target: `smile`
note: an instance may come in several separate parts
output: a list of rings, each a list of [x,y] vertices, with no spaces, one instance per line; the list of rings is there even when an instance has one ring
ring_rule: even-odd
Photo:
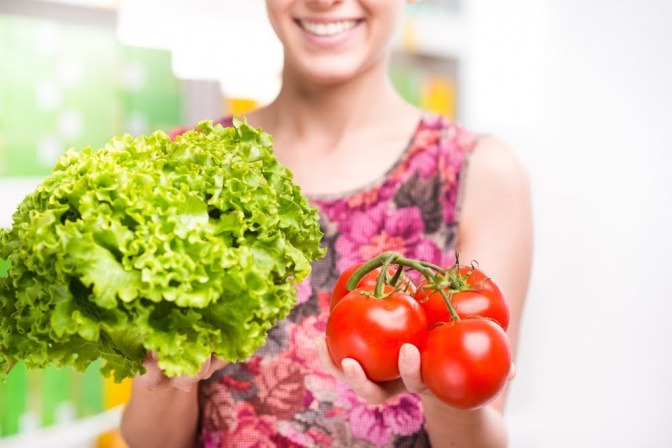
[[[346,20],[324,23],[326,22],[314,22],[301,20],[297,22],[302,28],[312,34],[319,36],[332,36],[349,31],[355,27],[359,22],[355,20]]]

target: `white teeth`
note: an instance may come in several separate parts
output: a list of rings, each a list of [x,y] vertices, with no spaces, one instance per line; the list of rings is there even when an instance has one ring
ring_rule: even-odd
[[[318,36],[331,36],[348,31],[354,27],[357,22],[354,20],[344,20],[342,21],[325,23],[321,22],[315,22],[301,21],[301,26],[306,30]]]

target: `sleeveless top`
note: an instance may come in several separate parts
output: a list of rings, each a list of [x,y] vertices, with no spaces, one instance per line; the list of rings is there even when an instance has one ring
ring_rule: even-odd
[[[314,345],[315,339],[324,335],[329,309],[331,289],[340,273],[352,264],[367,260],[385,251],[393,250],[405,256],[447,266],[454,263],[454,256],[461,181],[469,152],[476,144],[476,136],[459,125],[439,116],[426,113],[419,122],[404,153],[382,178],[363,188],[337,196],[307,196],[312,205],[318,207],[327,255],[313,264],[311,274],[298,287],[297,304],[287,318],[277,324],[269,333],[267,343],[245,362],[230,363],[199,385],[199,405],[200,413],[199,446],[204,448],[237,447],[420,447],[429,446],[421,400],[415,395],[406,392],[378,405],[372,405],[362,400],[347,386],[322,369]],[[232,124],[229,117],[218,121],[225,126]]]

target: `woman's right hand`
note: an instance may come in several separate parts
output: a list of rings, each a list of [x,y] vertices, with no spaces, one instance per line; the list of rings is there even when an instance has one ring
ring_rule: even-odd
[[[209,378],[213,373],[226,365],[226,362],[213,356],[207,359],[203,364],[201,369],[198,374],[192,377],[187,376],[183,376],[171,378],[167,377],[158,365],[158,357],[155,352],[148,351],[143,366],[147,369],[145,373],[139,376],[140,382],[149,390],[154,390],[168,387],[172,387],[186,391],[190,391],[200,381]]]

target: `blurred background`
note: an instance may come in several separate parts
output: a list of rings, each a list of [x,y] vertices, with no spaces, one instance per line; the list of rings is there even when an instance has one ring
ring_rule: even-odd
[[[664,0],[425,0],[410,6],[397,40],[390,78],[407,100],[457,120],[474,129],[498,135],[516,149],[528,169],[532,184],[536,231],[534,267],[519,356],[508,408],[512,447],[672,447],[672,384],[672,295],[669,284],[672,274],[672,1]],[[57,157],[70,147],[97,147],[119,133],[143,134],[233,113],[241,114],[272,99],[278,88],[281,50],[266,22],[262,0],[88,0],[68,1],[0,0],[0,227],[9,227],[16,204],[48,174]],[[28,372],[19,365],[0,388],[0,447],[124,447],[116,429],[123,404],[128,398],[130,384],[103,379],[95,365],[82,374],[62,368]]]

